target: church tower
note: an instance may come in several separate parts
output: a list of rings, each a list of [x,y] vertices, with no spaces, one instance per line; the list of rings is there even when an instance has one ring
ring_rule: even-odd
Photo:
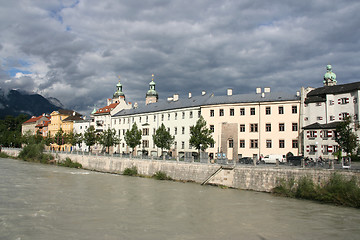
[[[152,80],[149,84],[149,90],[147,91],[146,98],[146,105],[148,104],[157,102],[158,98],[158,95],[155,89],[154,74],[152,74]]]
[[[337,84],[336,75],[336,74],[332,72],[332,67],[331,65],[327,65],[327,71],[324,76],[324,80],[323,82],[324,86],[333,86]]]
[[[121,99],[125,101],[125,95],[122,91],[122,84],[120,82],[120,75],[119,77],[119,81],[117,85],[116,86],[117,89],[113,95],[112,102],[112,103],[116,103],[120,102]]]

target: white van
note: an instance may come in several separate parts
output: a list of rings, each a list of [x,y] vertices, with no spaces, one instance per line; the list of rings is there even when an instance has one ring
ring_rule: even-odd
[[[276,164],[276,160],[279,160],[279,163],[285,163],[286,161],[286,157],[285,155],[269,154],[271,155],[266,155],[262,160],[263,162],[267,164],[268,163],[272,163]]]

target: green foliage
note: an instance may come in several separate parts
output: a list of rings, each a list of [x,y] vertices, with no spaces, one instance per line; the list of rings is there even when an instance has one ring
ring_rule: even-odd
[[[80,163],[74,162],[68,157],[64,160],[66,161],[59,162],[58,165],[61,166],[72,168],[82,168],[82,165]]]
[[[190,129],[190,139],[189,141],[191,145],[197,149],[200,154],[200,150],[205,151],[210,145],[215,143],[214,139],[213,139],[211,130],[206,127],[206,122],[202,116],[201,116],[197,122],[195,126],[191,126]]]
[[[44,144],[47,146],[49,146],[54,143],[54,139],[51,137],[50,138],[50,134],[49,132],[47,136],[44,140]]]
[[[156,133],[152,136],[153,138],[153,140],[156,146],[160,148],[161,150],[165,149],[169,150],[174,141],[174,136],[171,135],[166,129],[163,123],[156,131]]]
[[[33,143],[25,146],[19,154],[19,158],[24,160],[25,161],[33,162],[48,163],[52,160],[54,159],[52,155],[43,153],[44,148],[44,144],[42,143]]]
[[[342,121],[337,125],[336,130],[335,141],[339,144],[340,148],[344,151],[349,155],[352,155],[354,152],[358,148],[357,141],[357,136],[353,130],[351,126],[352,125],[352,121],[351,117],[345,117],[343,121]]]
[[[128,129],[126,132],[124,137],[126,144],[132,148],[134,150],[135,147],[141,144],[141,134],[142,136],[141,130],[138,130],[136,123],[134,123],[130,131]]]
[[[138,175],[138,171],[136,166],[134,166],[130,168],[126,168],[123,172],[123,175],[132,176],[136,176]]]
[[[60,146],[65,144],[66,142],[66,135],[63,131],[61,127],[57,132],[54,137],[54,143],[55,143]]]
[[[74,133],[72,130],[68,135],[67,133],[66,142],[66,143],[71,144],[73,146],[79,145],[80,147],[80,143],[81,145],[83,139],[82,138],[82,134],[80,133]]]
[[[105,131],[104,131],[98,136],[97,140],[99,144],[103,145],[103,146],[108,148],[107,151],[109,154],[109,148],[112,146],[116,145],[120,143],[120,139],[117,135],[116,137],[116,133],[115,129],[109,129]]]
[[[0,152],[0,158],[11,158],[11,156],[10,156],[4,152]]]
[[[11,116],[7,116],[3,119],[0,119],[0,144],[5,147],[21,147],[21,139],[22,141],[21,135],[22,123],[28,120],[28,116],[23,114],[16,117]]]
[[[331,177],[323,186],[315,185],[313,181],[308,177],[302,177],[296,183],[293,179],[287,182],[283,180],[281,180],[278,186],[274,188],[272,192],[275,194],[283,196],[299,198],[319,201],[321,202],[360,208],[360,188],[355,178],[349,179],[351,180],[346,180],[343,175],[338,174],[334,173]]]
[[[94,145],[95,145],[96,141],[96,135],[94,126],[91,126],[85,131],[83,139],[85,143],[89,148],[89,153],[90,151],[90,147]]]
[[[162,172],[163,171],[159,171],[155,173],[152,177],[158,180],[172,180],[172,178],[167,176],[166,173]]]

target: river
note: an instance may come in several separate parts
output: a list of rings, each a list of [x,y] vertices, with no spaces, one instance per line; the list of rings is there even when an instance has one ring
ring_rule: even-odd
[[[356,209],[327,205],[306,201],[272,196],[270,194],[199,185],[194,183],[184,183],[123,176],[54,166],[29,163],[16,160],[0,158],[0,239],[22,240],[27,239],[173,239],[331,239],[360,239],[360,210]]]

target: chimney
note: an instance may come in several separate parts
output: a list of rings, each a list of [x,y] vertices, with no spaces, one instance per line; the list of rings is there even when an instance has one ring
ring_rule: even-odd
[[[261,88],[256,88],[256,94],[260,94],[261,92]]]
[[[206,93],[207,92],[203,90],[202,92],[202,96],[204,96]]]
[[[168,96],[167,101],[171,102],[169,101],[173,101],[173,97],[169,97]]]
[[[190,91],[188,97],[191,98],[192,97],[192,93]]]
[[[265,98],[265,92],[263,92],[262,94],[261,92],[261,97],[264,98]]]
[[[174,94],[173,97],[173,101],[178,101],[179,97],[179,95],[178,94]]]
[[[297,98],[298,97],[300,96],[300,92],[298,90],[296,93]]]
[[[265,89],[264,87],[264,92],[266,93],[270,93],[271,90],[270,87],[266,87]]]
[[[134,104],[134,109],[137,109],[138,107],[138,103],[136,101]]]
[[[230,88],[227,89],[227,94],[228,96],[232,96],[232,89]]]

